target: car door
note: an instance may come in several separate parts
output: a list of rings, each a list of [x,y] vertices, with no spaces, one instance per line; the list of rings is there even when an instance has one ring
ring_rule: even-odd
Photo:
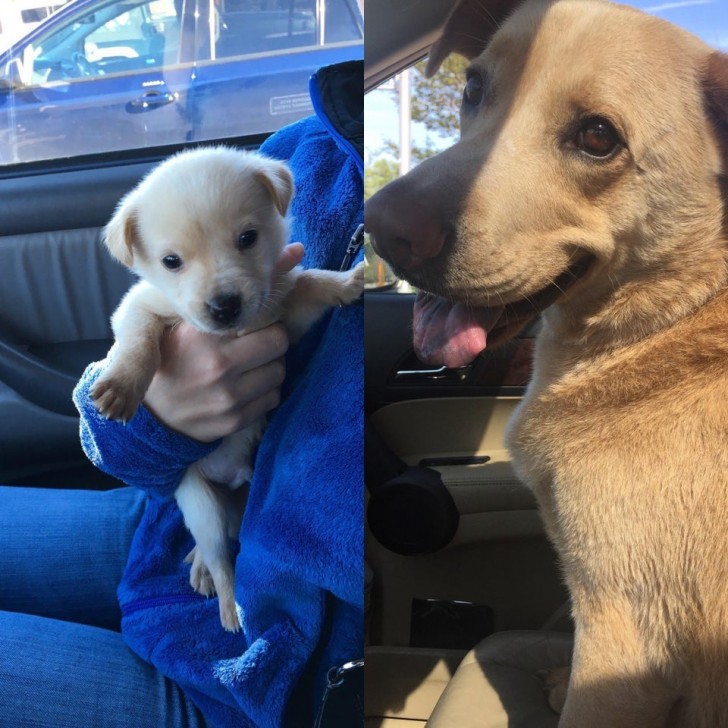
[[[120,166],[108,162],[60,171],[48,169],[30,174],[25,170],[0,170],[0,392],[0,484],[28,484],[55,487],[108,487],[117,483],[91,467],[80,447],[77,414],[71,400],[71,391],[87,363],[104,358],[113,340],[108,319],[121,297],[131,284],[134,277],[106,253],[100,241],[101,231],[122,194],[128,190],[151,165],[152,160]]]
[[[365,294],[365,473],[367,492],[365,551],[367,570],[366,724],[424,726],[444,688],[467,651],[494,631],[517,629],[569,629],[566,589],[562,583],[555,553],[547,541],[533,495],[515,476],[504,441],[505,426],[522,396],[529,377],[534,328],[503,348],[480,355],[471,366],[453,370],[426,365],[418,360],[412,347],[412,310],[416,293],[398,281],[383,287],[368,289]],[[369,271],[378,269],[377,261],[369,256]],[[383,276],[369,275],[374,283]]]
[[[539,628],[566,600],[553,551],[547,542],[533,495],[515,476],[504,441],[505,426],[522,396],[529,377],[534,327],[509,344],[480,356],[472,365],[455,371],[420,363],[412,348],[412,310],[415,293],[398,293],[396,286],[385,290],[368,290],[365,299],[365,414],[367,422],[367,484],[369,495],[366,555],[376,577],[371,639],[374,644],[465,649],[496,629]],[[392,456],[400,461],[402,467],[392,466]],[[422,472],[434,475],[434,485]]]
[[[218,137],[221,120],[230,117],[238,119],[245,134],[256,134],[272,127],[278,128],[313,113],[307,87],[310,76],[318,68],[342,61],[363,58],[363,21],[355,0],[284,0],[273,5],[262,0],[223,0],[211,6],[210,36],[199,45],[193,90],[196,110],[194,138]]]
[[[4,82],[0,92],[0,157],[5,163],[24,162],[67,156],[182,142],[190,137],[191,120],[187,111],[187,91],[193,67],[190,56],[196,15],[195,0],[176,3],[172,0],[137,0],[133,2],[97,0],[93,2],[72,3],[18,44],[0,60]]]

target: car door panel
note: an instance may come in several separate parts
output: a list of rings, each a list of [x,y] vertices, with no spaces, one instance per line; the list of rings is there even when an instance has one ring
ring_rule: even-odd
[[[189,66],[186,70],[168,71],[157,70],[107,76],[86,80],[58,81],[48,85],[24,89],[16,94],[7,90],[0,93],[0,111],[7,113],[7,122],[0,134],[0,146],[4,151],[4,162],[44,159],[126,149],[133,143],[139,147],[148,147],[186,139],[191,126],[186,110],[186,92],[190,71]],[[144,102],[151,92],[170,101],[164,104]]]
[[[109,256],[101,242],[102,226],[108,221],[120,197],[140,179],[156,160],[141,163],[83,169],[26,177],[0,177],[0,270],[0,483],[18,483],[59,487],[107,487],[116,483],[91,467],[80,448],[77,415],[71,401],[71,391],[87,363],[104,357],[112,342],[109,319],[117,303],[134,280],[132,274]]]
[[[242,132],[246,134],[258,134],[272,127],[279,128],[314,112],[307,90],[311,69],[330,65],[352,57],[352,47],[344,46],[340,48],[325,48],[296,53],[241,56],[239,60],[224,59],[226,63],[213,61],[199,65],[190,93],[198,111],[193,117],[195,124],[195,138],[206,139],[219,137],[224,131],[225,120],[240,112],[240,97],[250,101],[250,111],[241,120]],[[356,50],[359,57],[363,54],[361,43]]]
[[[515,397],[451,398],[441,398],[404,401],[383,407],[372,415],[371,422],[375,429],[402,460],[409,465],[425,465],[439,472],[457,507],[461,518],[451,546],[503,538],[543,537],[543,530],[533,493],[515,477],[502,437],[505,425],[520,400]],[[466,462],[473,459],[484,460],[476,463]]]
[[[493,613],[492,629],[539,628],[567,599],[553,551],[548,544],[532,492],[516,478],[504,441],[505,426],[520,400],[527,378],[533,331],[499,351],[488,353],[463,371],[442,370],[421,363],[414,354],[411,341],[413,295],[384,292],[367,292],[365,324],[365,388],[366,414],[371,427],[406,465],[425,465],[438,471],[459,512],[458,528],[450,544],[434,553],[408,556],[393,553],[382,546],[366,528],[367,559],[375,574],[372,622],[373,644],[409,646],[417,616],[412,605],[419,599],[488,606]],[[441,646],[442,635],[433,635],[434,642]]]

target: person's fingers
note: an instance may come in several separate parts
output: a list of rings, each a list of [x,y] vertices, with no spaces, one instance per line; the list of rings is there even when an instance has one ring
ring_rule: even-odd
[[[285,247],[274,269],[274,274],[285,274],[301,263],[304,253],[304,246],[299,242],[294,242]]]
[[[222,410],[227,408],[231,411],[243,409],[260,397],[267,396],[269,392],[280,388],[285,378],[285,362],[282,358],[268,362],[252,370],[247,371],[236,377],[229,378],[226,383],[224,395],[227,399],[227,403],[217,402],[217,408]]]
[[[280,388],[285,376],[285,367],[282,359],[265,365],[242,375],[223,388],[219,388],[211,396],[209,403],[215,416],[209,419],[203,431],[205,440],[209,441],[243,429],[278,406],[280,402]]]
[[[231,422],[230,431],[239,431],[249,426],[258,419],[264,416],[279,405],[280,401],[280,389],[274,389],[246,405],[233,414],[234,420]]]
[[[276,323],[263,329],[255,331],[240,337],[228,337],[221,343],[220,355],[230,360],[229,372],[232,378],[258,368],[274,360],[280,359],[287,352],[289,344],[288,336],[285,328],[282,324]]]
[[[211,441],[248,425],[277,405],[280,397],[280,388],[285,376],[284,356],[288,347],[288,338],[285,328],[279,323],[240,337],[229,337],[201,333],[183,322],[164,338],[162,363],[145,395],[145,403],[152,413],[168,427],[200,441]]]

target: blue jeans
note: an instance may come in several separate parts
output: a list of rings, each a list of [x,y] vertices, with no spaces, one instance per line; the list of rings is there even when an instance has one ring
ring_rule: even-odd
[[[133,535],[145,506],[145,494],[130,488],[102,492],[0,487],[0,728],[14,726],[60,728],[98,727],[103,728],[193,728],[206,726],[203,717],[179,687],[130,651],[119,634],[120,612],[116,594]]]

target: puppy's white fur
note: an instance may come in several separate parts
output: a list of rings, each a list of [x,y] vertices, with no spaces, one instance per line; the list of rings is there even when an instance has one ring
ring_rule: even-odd
[[[228,335],[256,330],[280,319],[286,326],[292,342],[298,340],[331,306],[352,303],[363,291],[363,263],[344,273],[296,268],[285,274],[275,274],[275,266],[288,239],[287,210],[294,192],[293,180],[286,165],[257,154],[221,147],[184,151],[156,167],[140,184],[123,198],[105,230],[105,242],[112,255],[139,274],[141,279],[126,295],[111,319],[115,337],[107,368],[91,391],[96,407],[106,417],[127,422],[137,410],[160,363],[160,340],[166,328],[183,318],[200,331]],[[216,486],[222,483],[234,490],[251,478],[252,454],[265,426],[263,419],[225,439],[216,452],[188,468],[174,495],[197,545],[187,558],[191,563],[190,583],[200,594],[218,593],[221,621],[226,630],[237,631],[240,625],[234,598],[234,573],[227,540],[238,536],[244,504],[238,494]],[[237,300],[240,308],[221,314],[214,302],[221,300]],[[255,231],[252,245],[240,245],[241,234]],[[174,255],[181,263],[172,271],[163,263]]]

